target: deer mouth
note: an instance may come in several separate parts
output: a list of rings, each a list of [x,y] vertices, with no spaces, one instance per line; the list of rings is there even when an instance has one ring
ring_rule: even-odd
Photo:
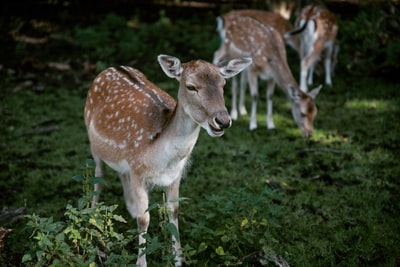
[[[212,136],[219,137],[217,136],[222,136],[224,133],[224,129],[222,128],[217,128],[210,124],[209,123],[209,127],[211,134],[212,132]]]
[[[213,137],[219,137],[223,135],[224,133],[224,129],[229,128],[231,125],[232,121],[229,115],[226,111],[221,111],[219,112],[215,112],[210,118],[209,117],[207,130],[209,135]]]

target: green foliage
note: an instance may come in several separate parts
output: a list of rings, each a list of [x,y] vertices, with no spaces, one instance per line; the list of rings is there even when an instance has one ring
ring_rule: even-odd
[[[119,42],[116,42],[116,40],[123,39],[128,33],[128,29],[126,26],[126,20],[122,17],[118,16],[114,14],[109,14],[97,25],[91,27],[83,28],[76,28],[73,34],[75,43],[81,50],[84,57],[85,58],[93,60],[104,60],[110,57],[114,56],[115,52],[118,48]],[[134,42],[132,45],[134,46]],[[133,33],[130,34],[134,35]]]
[[[360,11],[350,20],[343,20],[339,21],[339,38],[342,50],[339,57],[343,59],[349,71],[372,72],[378,72],[384,69],[398,69],[400,49],[399,42],[400,24],[398,11],[389,1],[385,4],[389,5],[388,11],[376,5],[360,5]]]
[[[93,176],[94,163],[89,159],[83,169],[83,175],[76,175],[72,179],[82,184],[83,193],[76,207],[68,204],[64,213],[65,221],[54,221],[53,217],[44,218],[34,214],[25,216],[28,220],[27,226],[33,231],[30,238],[34,241],[29,243],[29,249],[22,258],[22,263],[29,266],[102,266],[134,264],[138,256],[126,248],[139,249],[134,245],[130,246],[132,241],[136,241],[139,234],[143,234],[146,241],[143,253],[150,255],[160,252],[163,263],[172,267],[175,256],[171,246],[170,237],[174,236],[179,241],[179,234],[175,225],[169,222],[170,210],[165,200],[160,204],[156,203],[150,207],[149,211],[157,208],[160,219],[159,225],[162,235],[162,239],[157,236],[153,237],[148,233],[141,233],[136,230],[129,230],[125,234],[117,232],[115,228],[116,223],[127,223],[121,215],[116,214],[117,205],[107,206],[103,203],[98,203],[95,207],[91,207],[91,200],[96,192],[92,190],[94,184],[99,183],[104,184],[104,180]],[[181,198],[174,201],[181,201],[185,199]]]
[[[98,203],[94,208],[90,207],[93,194],[89,188],[93,188],[93,184],[101,182],[101,180],[94,178],[92,174],[93,165],[93,161],[88,161],[84,169],[84,175],[74,176],[74,180],[82,183],[84,195],[78,201],[78,207],[76,208],[69,204],[66,206],[65,217],[65,222],[55,221],[52,217],[44,218],[34,214],[26,216],[28,220],[27,226],[33,230],[31,237],[34,241],[30,243],[29,249],[23,257],[21,262],[29,266],[107,266],[111,264],[125,264],[132,263],[136,260],[136,256],[126,250],[127,245],[139,233],[129,232],[125,235],[114,230],[115,223],[126,223],[125,219],[121,216],[114,213],[118,205],[107,206],[102,203]]]
[[[282,196],[278,191],[273,190],[266,184],[262,190],[253,190],[249,188],[235,188],[229,189],[217,195],[213,194],[207,197],[200,210],[192,214],[194,222],[188,221],[187,233],[186,234],[188,240],[197,240],[192,246],[197,247],[196,258],[207,258],[216,264],[221,263],[228,266],[238,264],[247,255],[255,251],[261,250],[268,254],[274,253],[274,250],[278,241],[274,237],[280,229],[279,220],[281,216],[281,208],[278,204]]]
[[[205,38],[204,34],[200,35],[194,34],[206,25],[198,25],[199,22],[189,25],[183,20],[177,20],[172,23],[170,19],[166,17],[164,12],[160,12],[160,17],[158,21],[152,24],[143,23],[139,23],[136,18],[127,19],[112,13],[108,15],[96,25],[85,28],[76,28],[73,33],[74,44],[78,47],[82,56],[86,59],[97,62],[107,62],[109,66],[111,61],[121,64],[146,64],[143,62],[151,59],[155,60],[154,55],[164,53],[178,56],[185,55],[186,59],[197,58],[202,58],[209,59],[211,55],[203,52],[209,51],[214,48],[215,42],[210,42],[210,38],[218,39],[213,35],[214,27],[210,25],[209,32],[210,36]],[[143,71],[147,70],[145,65]],[[154,70],[154,65],[150,68]]]
[[[386,55],[386,64],[390,66],[398,66],[398,62],[400,62],[400,37],[399,39],[394,41],[387,44]]]

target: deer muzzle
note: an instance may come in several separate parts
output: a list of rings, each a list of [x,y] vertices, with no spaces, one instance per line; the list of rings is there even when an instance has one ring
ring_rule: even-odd
[[[224,111],[220,111],[213,113],[210,117],[208,122],[209,130],[208,132],[210,136],[217,137],[222,136],[224,133],[224,129],[228,128],[232,125],[232,120],[227,111],[226,110]]]

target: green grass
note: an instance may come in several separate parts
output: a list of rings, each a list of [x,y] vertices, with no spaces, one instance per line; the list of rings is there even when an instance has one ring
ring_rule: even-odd
[[[214,266],[233,265],[247,255],[260,250],[280,255],[292,266],[398,266],[400,250],[399,198],[400,106],[400,88],[398,84],[375,77],[351,73],[339,66],[333,81],[334,87],[324,87],[316,100],[319,110],[314,124],[315,132],[311,139],[303,139],[292,118],[288,102],[281,91],[277,90],[274,100],[275,130],[267,130],[265,123],[265,93],[261,92],[258,115],[259,128],[251,133],[248,129],[248,116],[238,118],[222,138],[212,139],[202,130],[181,187],[181,196],[189,199],[182,202],[180,212],[180,229],[183,246],[189,246],[196,251],[190,257],[193,266]],[[87,89],[95,74],[84,76],[45,69],[32,71],[34,86],[20,88],[20,84],[29,79],[29,72],[16,68],[16,73],[9,69],[1,69],[0,130],[0,207],[16,208],[26,205],[28,212],[63,220],[66,205],[78,201],[82,188],[70,178],[81,172],[81,167],[90,154],[83,118],[83,111]],[[161,26],[165,28],[162,37],[169,41],[152,50],[136,54],[139,64],[132,65],[144,71],[147,76],[175,96],[178,83],[164,76],[156,63],[157,53],[173,54],[186,60],[197,57],[210,60],[218,40],[214,32],[213,18],[208,18],[201,28],[200,22],[167,24],[171,22],[148,24],[135,30],[150,40]],[[24,219],[4,225],[13,230],[0,257],[0,263],[7,266],[19,265],[20,260],[31,239]],[[137,227],[126,211],[121,187],[116,174],[108,169],[107,184],[101,197],[108,205],[118,204],[118,212],[128,219],[128,225],[119,226],[123,231]],[[157,211],[153,211],[150,232],[153,237],[159,234]],[[120,64],[124,55],[113,60],[108,57],[102,58],[98,66]],[[80,37],[94,29],[107,31],[107,23],[103,21],[101,25],[78,31]],[[127,37],[131,29],[125,28],[116,33],[126,49]],[[157,265],[161,256],[157,252],[147,257],[152,267]],[[161,190],[153,190],[151,197],[152,203],[161,201]],[[182,33],[180,38],[168,39],[168,31],[177,32],[178,26]],[[78,62],[97,56],[84,50],[84,58],[73,59]],[[47,57],[36,48],[33,55],[44,61]],[[226,92],[226,104],[230,105],[229,83]],[[52,46],[61,46],[60,39],[55,39]],[[120,20],[111,16],[111,20],[120,25]],[[60,33],[64,35],[74,34],[74,30]],[[44,133],[40,129],[56,129]],[[60,52],[60,59],[69,56]],[[183,46],[181,52],[176,51],[179,45]],[[109,35],[101,34],[101,41]],[[70,55],[79,54],[74,49]],[[34,90],[40,85],[43,90]],[[275,266],[270,261],[266,266]],[[317,82],[323,81],[317,76]]]

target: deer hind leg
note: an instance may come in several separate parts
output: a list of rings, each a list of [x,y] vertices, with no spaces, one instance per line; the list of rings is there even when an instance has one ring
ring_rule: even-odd
[[[307,25],[307,27],[304,32],[301,38],[301,58],[300,81],[300,89],[306,92],[308,91],[307,80],[308,77],[308,83],[312,82],[312,74],[314,70],[313,67],[320,51],[318,45],[319,47],[318,33],[316,30],[317,25],[315,20],[310,20]]]
[[[178,221],[179,203],[178,199],[179,197],[179,193],[180,179],[175,180],[170,186],[167,187],[165,191],[167,196],[167,202],[170,210],[169,219],[170,223],[171,223],[175,226],[176,230],[176,232],[178,236],[173,235],[172,233],[172,245],[174,249],[175,257],[175,266],[178,267],[182,266],[184,264],[184,260],[182,256],[182,252],[180,240],[179,235],[179,225]]]
[[[249,84],[252,102],[250,120],[249,130],[255,130],[257,127],[257,112],[258,92],[258,78],[256,73],[252,71],[249,71],[248,74]]]
[[[247,73],[246,71],[242,71],[241,73],[240,80],[240,90],[239,109],[239,114],[243,116],[248,114],[245,106],[245,97],[247,81]]]
[[[308,60],[305,58],[301,60],[300,77],[300,89],[305,92],[309,91],[308,90],[307,82],[307,76],[309,69],[309,67]]]
[[[104,178],[104,165],[102,160],[98,157],[94,157],[95,165],[95,177],[100,177]],[[97,183],[94,186],[94,194],[92,202],[92,207],[93,207],[97,204],[99,200],[99,196],[101,191],[101,184]]]
[[[275,85],[275,81],[271,79],[267,83],[267,91],[266,95],[267,99],[267,116],[266,120],[267,128],[270,129],[274,129],[275,127],[273,119],[273,103],[272,99],[274,94]]]
[[[137,219],[137,223],[139,230],[141,233],[139,236],[139,249],[138,253],[137,266],[143,267],[147,267],[146,255],[143,254],[144,248],[144,244],[147,242],[143,236],[147,231],[150,221],[150,215],[147,210],[149,201],[147,188],[145,182],[140,178],[133,176],[131,171],[131,174],[120,174],[120,179],[123,187],[125,200],[127,207],[129,212],[132,217]]]
[[[323,53],[326,47],[325,48],[324,41],[321,39],[317,39],[314,44],[314,47],[312,52],[309,57],[309,63],[308,61],[309,67],[308,85],[312,85],[313,83],[313,75],[315,67],[323,55]],[[324,58],[329,60],[329,65],[331,64],[330,61],[331,56],[332,52],[330,50],[329,55],[329,59],[326,57]],[[330,78],[330,65],[329,67],[329,71],[328,74]]]
[[[319,51],[314,48],[314,49],[311,53],[301,60],[301,66],[300,85],[300,89],[305,92],[309,91],[308,90],[308,85],[312,85],[313,81],[313,75],[315,66],[319,59],[319,55],[320,51]]]

